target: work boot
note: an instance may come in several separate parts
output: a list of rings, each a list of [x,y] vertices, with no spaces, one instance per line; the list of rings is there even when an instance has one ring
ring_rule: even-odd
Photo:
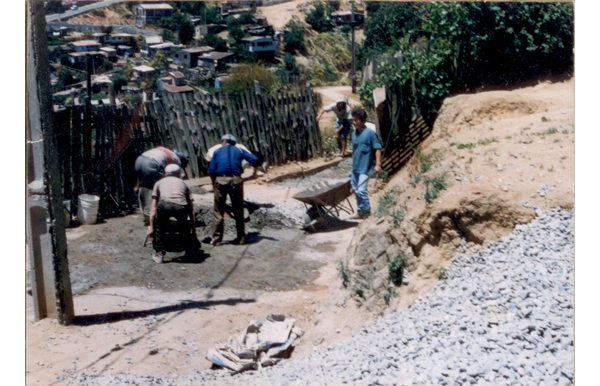
[[[160,251],[157,251],[155,255],[153,257],[153,261],[158,264],[164,263],[163,262],[164,256],[164,252]]]
[[[237,238],[233,241],[233,244],[238,245],[244,245],[248,244],[248,241],[246,237],[244,236],[245,237]]]

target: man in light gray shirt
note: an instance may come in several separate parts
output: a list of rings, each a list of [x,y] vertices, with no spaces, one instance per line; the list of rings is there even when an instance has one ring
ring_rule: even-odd
[[[347,138],[350,133],[352,122],[351,109],[346,102],[345,98],[342,96],[337,99],[336,103],[328,106],[323,109],[317,118],[317,121],[319,121],[324,112],[333,111],[336,115],[337,119],[336,124],[336,128],[335,135],[341,152],[335,156],[341,157],[345,157]]]
[[[191,245],[197,241],[195,219],[190,188],[186,183],[179,178],[180,168],[177,164],[170,164],[165,169],[166,176],[158,181],[153,187],[152,196],[152,201],[149,220],[148,236],[153,235],[153,245],[156,253],[153,259],[156,263],[162,263],[165,253],[165,228],[169,222],[169,218],[174,217],[177,221],[181,233],[188,239],[185,241]],[[192,229],[189,229],[188,215],[191,219],[191,225]]]

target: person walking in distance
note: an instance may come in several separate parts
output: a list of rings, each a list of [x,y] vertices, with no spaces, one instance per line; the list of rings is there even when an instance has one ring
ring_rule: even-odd
[[[353,158],[351,184],[357,200],[357,214],[350,218],[357,219],[366,219],[370,214],[371,209],[367,189],[368,181],[370,176],[381,171],[381,149],[382,147],[375,131],[366,127],[367,112],[362,108],[358,108],[352,112],[352,117],[355,130],[352,135]]]
[[[337,99],[336,103],[326,107],[322,110],[317,118],[318,122],[324,112],[333,111],[336,115],[337,119],[336,124],[336,129],[335,133],[340,153],[335,156],[344,157],[347,143],[347,138],[350,132],[352,123],[351,109],[346,102],[345,98],[342,96]]]
[[[209,173],[214,182],[214,205],[213,214],[212,245],[217,246],[222,244],[224,229],[223,217],[226,207],[226,199],[228,194],[230,197],[234,216],[236,223],[237,238],[232,243],[242,245],[248,242],[245,232],[243,198],[242,160],[245,160],[251,163],[257,162],[257,157],[250,153],[242,149],[235,147],[237,140],[230,134],[226,134],[221,139],[221,145],[223,146],[215,151],[209,165]]]

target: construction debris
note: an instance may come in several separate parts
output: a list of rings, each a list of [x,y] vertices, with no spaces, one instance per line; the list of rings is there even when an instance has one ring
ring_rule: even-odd
[[[296,320],[285,316],[272,314],[265,319],[254,318],[245,332],[238,336],[231,337],[228,344],[217,343],[214,348],[209,349],[206,355],[206,359],[219,366],[228,368],[237,373],[251,369],[259,369],[264,366],[271,366],[285,358],[289,358],[293,349],[292,345],[296,339],[304,335],[304,330],[294,326]]]

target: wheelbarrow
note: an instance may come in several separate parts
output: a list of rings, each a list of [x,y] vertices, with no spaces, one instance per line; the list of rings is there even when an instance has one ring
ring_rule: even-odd
[[[293,198],[304,203],[307,210],[305,217],[305,227],[313,229],[327,218],[327,214],[338,219],[341,211],[351,214],[354,211],[348,198],[353,191],[350,178],[339,182],[331,184],[327,181],[323,181],[309,188],[294,195]]]

